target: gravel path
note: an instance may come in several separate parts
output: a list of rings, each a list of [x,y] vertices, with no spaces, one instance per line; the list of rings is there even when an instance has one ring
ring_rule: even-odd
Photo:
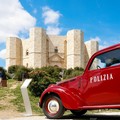
[[[78,120],[76,119],[83,120],[98,120],[96,119],[103,120],[109,119],[112,120],[116,120],[120,119],[120,112],[107,112],[105,113],[101,113],[87,114],[83,116],[79,117],[76,117],[72,115],[68,115],[63,117],[62,120],[70,119],[71,120]],[[49,119],[48,119],[44,116],[25,116],[21,117],[9,118],[0,118],[0,120],[51,120]]]
[[[7,118],[3,118],[1,119],[0,117],[0,120],[50,120],[48,119],[44,116],[30,116],[28,117],[22,117],[10,118],[11,119]]]

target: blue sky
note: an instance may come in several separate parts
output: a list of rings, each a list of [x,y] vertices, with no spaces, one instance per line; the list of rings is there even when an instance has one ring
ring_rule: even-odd
[[[48,34],[66,35],[67,31],[73,29],[79,29],[83,31],[84,33],[84,41],[91,40],[98,40],[100,45],[100,49],[120,42],[120,0],[4,0],[4,2],[1,0],[0,3],[0,57],[0,66],[1,66],[5,67],[5,63],[6,41],[6,37],[11,36],[17,36],[21,38],[26,38],[28,37],[29,29],[32,27],[41,27],[47,30]]]

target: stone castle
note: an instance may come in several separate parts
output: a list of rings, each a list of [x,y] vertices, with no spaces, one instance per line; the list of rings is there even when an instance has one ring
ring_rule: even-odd
[[[60,36],[52,35],[48,35],[44,29],[40,28],[31,28],[30,31],[29,39],[25,40],[21,40],[20,38],[15,37],[11,37],[7,38],[6,43],[6,48],[7,52],[6,59],[6,68],[7,68],[12,65],[23,65],[27,67],[31,67],[33,68],[47,66],[58,66],[64,68],[73,68],[78,66],[79,67],[85,68],[86,65],[88,61],[92,54],[98,51],[98,42],[96,41],[88,41],[84,43],[84,34],[82,31],[78,30],[72,30],[68,31],[66,36]]]

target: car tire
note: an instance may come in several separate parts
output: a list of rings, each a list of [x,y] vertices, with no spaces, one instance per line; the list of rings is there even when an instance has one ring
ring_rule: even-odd
[[[50,95],[46,97],[43,103],[42,108],[44,113],[47,117],[48,118],[52,119],[61,118],[63,115],[65,111],[65,109],[63,105],[62,106],[62,102],[60,98],[54,95]]]

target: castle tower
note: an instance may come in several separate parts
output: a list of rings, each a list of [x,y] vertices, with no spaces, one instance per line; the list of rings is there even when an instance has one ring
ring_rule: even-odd
[[[6,44],[6,68],[7,70],[9,66],[14,65],[22,65],[22,44],[20,39],[15,37],[9,37],[8,39],[7,37]]]
[[[86,66],[90,58],[94,53],[98,51],[98,41],[90,40],[92,41],[89,41],[85,42],[85,64]]]
[[[98,41],[91,40],[86,42],[85,41],[86,50],[87,48],[88,57],[90,58],[94,53],[98,51]]]
[[[83,67],[84,69],[84,49],[83,45],[84,47],[83,38],[84,35],[82,31],[78,30],[70,30],[72,31],[68,31],[67,36],[67,69],[70,68],[79,67]]]
[[[33,68],[46,66],[47,61],[46,56],[46,33],[44,29],[40,28],[33,28],[31,29],[30,30],[30,42],[29,57],[29,61],[31,66],[29,67],[33,67]]]

